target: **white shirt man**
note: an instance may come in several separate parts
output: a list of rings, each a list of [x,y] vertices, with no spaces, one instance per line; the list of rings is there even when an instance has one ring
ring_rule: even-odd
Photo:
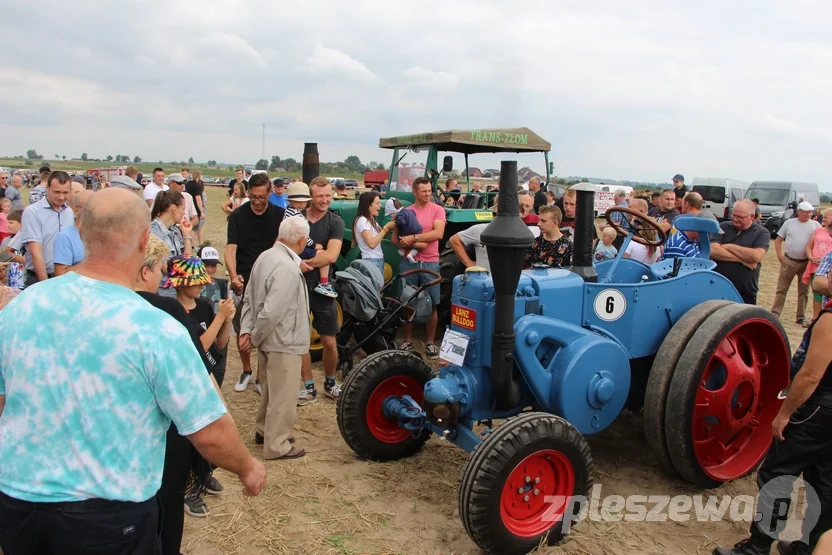
[[[166,191],[170,188],[164,182],[164,170],[157,168],[153,171],[153,180],[144,188],[143,199],[147,202],[148,206],[152,208],[153,204],[158,193],[164,191]]]
[[[809,203],[804,201],[797,206],[797,218],[788,219],[781,227],[775,242],[776,253],[781,265],[777,285],[774,303],[771,310],[774,315],[779,317],[784,305],[786,296],[793,280],[797,275],[798,281],[798,298],[796,316],[796,323],[803,325],[808,325],[808,321],[805,317],[805,310],[808,300],[808,284],[803,283],[802,276],[808,263],[806,248],[811,237],[821,225],[811,217],[814,212],[813,206]]]

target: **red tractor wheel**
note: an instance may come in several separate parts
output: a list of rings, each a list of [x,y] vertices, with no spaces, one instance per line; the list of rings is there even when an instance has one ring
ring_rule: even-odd
[[[583,505],[577,501],[585,500],[592,485],[592,460],[589,447],[582,435],[564,419],[550,414],[529,412],[508,420],[485,439],[465,466],[459,494],[459,514],[469,535],[485,552],[503,555],[524,554],[537,547],[542,538],[547,535],[549,544],[557,543],[569,530],[564,528],[565,519],[571,526]]]
[[[731,303],[710,315],[691,338],[678,362],[668,391],[665,427],[668,452],[676,470],[683,478],[700,487],[711,488],[748,474],[763,460],[772,442],[771,424],[782,403],[777,394],[788,385],[790,378],[790,349],[786,332],[776,317],[761,307]]]
[[[665,432],[665,416],[668,392],[673,375],[679,360],[689,341],[707,318],[717,310],[731,303],[731,301],[715,300],[702,303],[689,310],[673,325],[663,341],[654,359],[649,376],[644,399],[644,424],[646,440],[657,461],[666,471],[675,474],[675,469],[668,453]]]
[[[337,407],[337,421],[342,437],[354,452],[363,458],[378,461],[394,460],[411,455],[418,451],[431,435],[427,429],[415,437],[396,420],[392,420],[385,415],[382,406],[387,397],[408,395],[422,405],[424,385],[432,378],[432,370],[422,359],[405,351],[389,350],[370,355],[349,373],[344,383]]]

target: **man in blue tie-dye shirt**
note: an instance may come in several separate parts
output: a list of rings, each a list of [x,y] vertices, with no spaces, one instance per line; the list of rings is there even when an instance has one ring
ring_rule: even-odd
[[[140,198],[123,189],[107,189],[90,198],[84,210],[84,245],[87,259],[71,273],[30,286],[0,312],[0,428],[0,544],[9,553],[156,553],[158,512],[155,495],[161,485],[167,432],[172,420],[207,460],[238,475],[248,495],[257,495],[265,485],[265,468],[248,453],[186,330],[181,324],[131,291],[143,259],[149,231],[149,211]]]

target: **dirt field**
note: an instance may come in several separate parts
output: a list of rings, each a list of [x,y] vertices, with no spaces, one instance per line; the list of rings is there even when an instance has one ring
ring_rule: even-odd
[[[212,514],[203,520],[187,516],[182,552],[195,555],[238,553],[325,554],[446,554],[481,553],[464,531],[457,512],[457,488],[467,453],[434,437],[415,458],[383,464],[360,461],[342,441],[335,421],[335,403],[322,397],[317,403],[298,409],[297,444],[307,450],[306,458],[290,462],[268,461],[269,485],[261,497],[243,499],[237,479],[224,471],[217,471],[226,493],[206,499]],[[747,532],[745,523],[718,522],[598,523],[587,520],[578,524],[569,538],[559,546],[540,549],[540,553],[577,555],[662,554],[709,554],[715,545],[733,544]],[[664,475],[652,459],[644,439],[641,416],[625,414],[609,429],[589,439],[595,464],[594,483],[602,485],[602,495],[674,495],[699,493],[672,476]],[[262,454],[254,444],[254,420],[259,399],[251,386],[244,394],[232,391],[241,367],[236,352],[232,347],[223,391],[243,438],[258,459]],[[225,244],[225,218],[218,206],[224,200],[223,189],[210,189],[208,237],[221,251]],[[764,262],[759,303],[770,308],[777,276],[777,262],[772,248]],[[757,495],[754,480],[751,476],[709,493],[721,495]],[[793,349],[804,331],[794,324],[794,285],[783,314]],[[322,381],[322,371],[315,365],[316,380]]]

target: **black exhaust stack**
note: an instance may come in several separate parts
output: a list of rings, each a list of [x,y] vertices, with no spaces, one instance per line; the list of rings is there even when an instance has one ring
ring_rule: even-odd
[[[498,214],[482,233],[481,242],[486,246],[489,260],[495,261],[491,269],[495,293],[495,321],[492,345],[492,366],[491,373],[492,387],[500,410],[508,410],[516,407],[521,399],[517,382],[513,378],[515,335],[513,331],[515,296],[526,253],[533,243],[535,237],[519,217],[517,161],[502,161],[499,187]]]
[[[598,275],[593,263],[593,242],[596,236],[594,218],[594,197],[595,191],[585,185],[577,184],[569,189],[577,191],[574,238],[574,246],[572,264],[570,271],[579,275],[587,282],[597,282]]]
[[[317,143],[305,143],[302,161],[302,178],[304,183],[309,184],[312,180],[320,175],[320,163]]]

